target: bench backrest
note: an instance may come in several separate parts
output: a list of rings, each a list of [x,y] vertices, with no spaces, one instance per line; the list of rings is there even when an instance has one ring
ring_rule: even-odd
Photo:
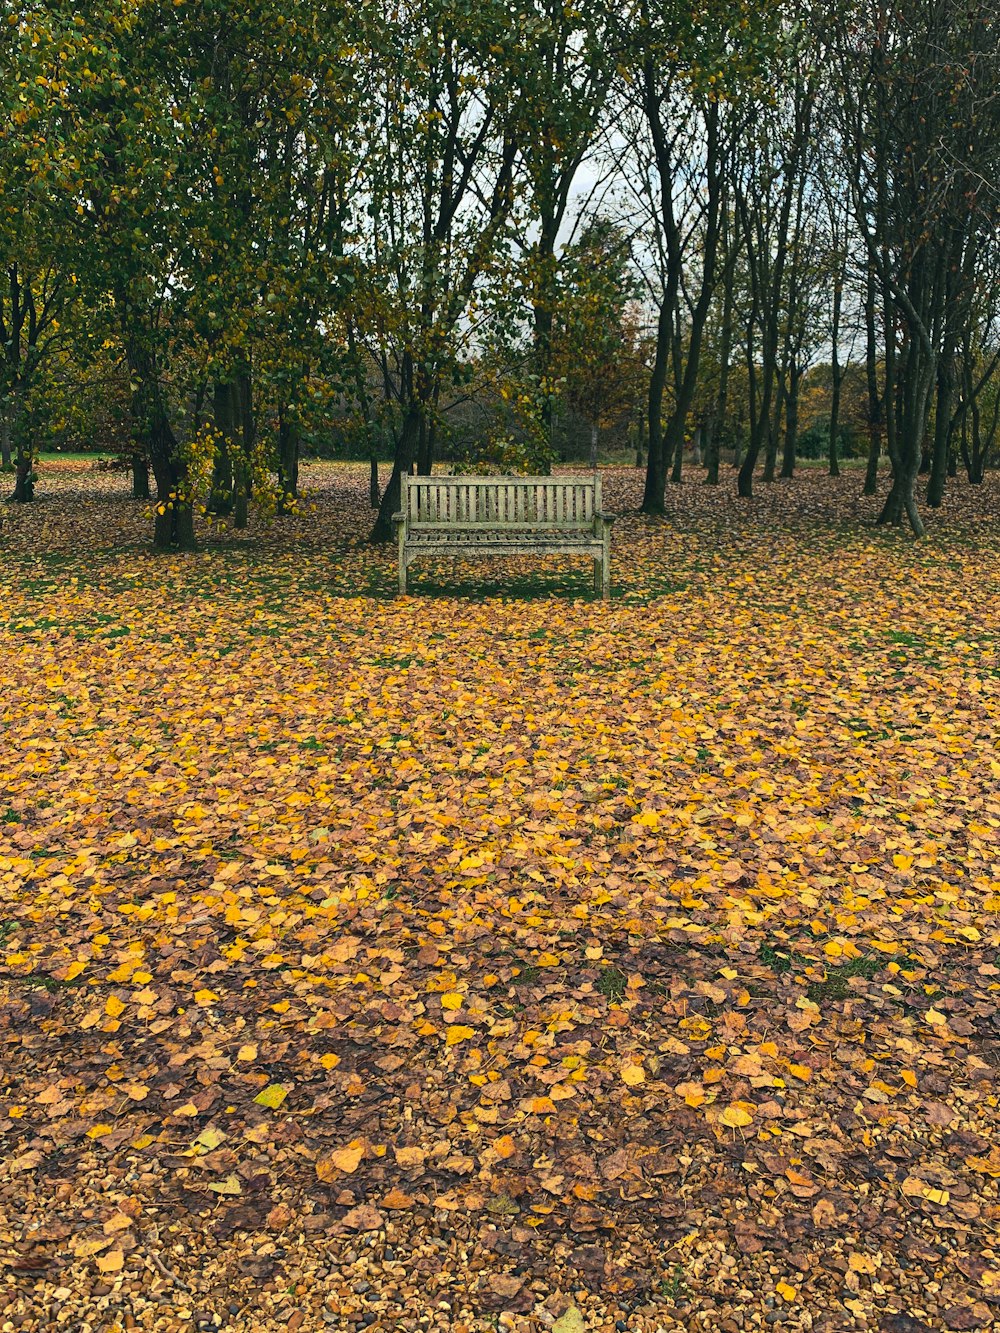
[[[552,477],[402,476],[401,512],[405,515],[407,529],[461,528],[506,530],[519,528],[569,530],[593,528],[595,514],[601,513],[601,476]]]

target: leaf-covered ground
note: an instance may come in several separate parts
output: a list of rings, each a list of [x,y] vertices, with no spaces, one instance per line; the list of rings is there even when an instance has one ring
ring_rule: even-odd
[[[857,473],[835,482],[813,473],[746,503],[694,483],[670,490],[668,523],[640,519],[636,473],[608,474],[609,508],[630,513],[614,528],[614,601],[593,601],[587,569],[562,561],[414,568],[414,596],[395,600],[393,553],[367,547],[366,475],[351,466],[308,468],[313,509],[245,535],[209,531],[201,554],[159,559],[147,554],[148,522],[116,476],[48,466],[35,507],[3,512],[0,629],[0,1326],[5,1330],[544,1330],[929,1330],[991,1328],[1000,1314],[998,1087],[1000,1052],[999,486],[957,487],[922,545],[871,528]]]

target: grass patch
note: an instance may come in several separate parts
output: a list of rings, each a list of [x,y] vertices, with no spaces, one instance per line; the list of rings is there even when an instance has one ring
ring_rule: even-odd
[[[596,983],[596,989],[611,1002],[620,1002],[624,995],[627,985],[627,974],[618,967],[613,965],[605,968],[601,972]]]
[[[852,959],[843,965],[831,971],[824,981],[811,983],[807,990],[807,997],[815,1003],[826,1001],[839,1001],[847,999],[851,993],[848,983],[851,978],[860,977],[871,980],[881,968],[883,964],[877,955],[869,955]]]

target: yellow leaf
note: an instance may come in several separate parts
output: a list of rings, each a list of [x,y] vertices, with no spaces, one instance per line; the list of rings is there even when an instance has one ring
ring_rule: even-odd
[[[558,956],[549,952],[544,952],[537,958],[537,965],[540,967],[550,967],[559,966],[561,961]]]
[[[231,1174],[222,1181],[214,1182],[210,1182],[207,1186],[208,1190],[222,1196],[236,1196],[241,1195],[242,1191],[240,1182],[238,1178],[235,1174]]]
[[[108,996],[105,1006],[105,1013],[112,1018],[117,1018],[125,1012],[126,1005],[115,995]]]
[[[270,1109],[279,1109],[287,1096],[287,1089],[281,1085],[271,1084],[262,1090],[253,1100],[257,1104]]]
[[[85,970],[87,963],[83,961],[76,960],[70,964],[66,970],[65,977],[65,981],[71,981],[81,974]]]
[[[319,1062],[324,1069],[331,1070],[338,1066],[341,1058],[337,1055],[333,1053],[326,1053],[319,1058]]]
[[[801,1064],[792,1063],[788,1065],[788,1072],[801,1081],[810,1081],[813,1072],[811,1068]]]
[[[720,1122],[726,1126],[735,1128],[744,1127],[752,1123],[752,1116],[742,1107],[735,1105],[730,1105],[721,1113]]]
[[[248,1043],[241,1046],[237,1053],[236,1060],[242,1062],[254,1062],[257,1058],[258,1052],[258,1048],[256,1044]]]
[[[451,1025],[447,1028],[446,1037],[446,1045],[450,1047],[475,1035],[474,1030],[470,1027],[463,1025]]]
[[[441,1000],[441,1005],[444,1010],[456,1010],[461,1008],[464,1001],[463,995],[458,992],[451,991],[442,995]]]
[[[337,1150],[330,1154],[329,1161],[341,1171],[346,1174],[352,1174],[358,1167],[364,1155],[365,1149],[365,1144],[363,1140],[354,1140],[347,1146]]]
[[[227,1136],[224,1132],[212,1127],[206,1127],[197,1137],[194,1141],[195,1145],[207,1153],[214,1151],[226,1140]]]
[[[926,1187],[921,1190],[922,1197],[929,1201],[937,1204],[944,1205],[948,1203],[950,1199],[950,1192],[946,1189],[942,1189],[931,1187]]]
[[[96,1139],[104,1136],[112,1132],[114,1127],[109,1124],[101,1123],[93,1126],[87,1131],[86,1136],[92,1139]]]
[[[646,1074],[642,1065],[629,1063],[623,1066],[621,1070],[621,1075],[622,1079],[628,1086],[633,1087],[637,1086],[645,1082]]]
[[[779,1281],[776,1285],[776,1291],[785,1301],[790,1303],[796,1299],[797,1293],[797,1289],[783,1281]]]
[[[900,1072],[900,1076],[905,1085],[914,1089],[917,1087],[917,1077],[912,1071],[906,1070],[902,1070]]]
[[[195,992],[194,997],[195,1002],[201,1006],[205,1006],[210,1005],[218,1001],[219,997],[217,994],[209,989],[201,989]]]
[[[947,1017],[936,1009],[932,1008],[925,1012],[924,1018],[927,1023],[936,1026],[947,1025]]]
[[[516,1151],[516,1145],[513,1138],[509,1133],[499,1137],[493,1142],[492,1146],[497,1156],[504,1160],[509,1159]]]
[[[673,1092],[684,1098],[686,1104],[695,1110],[706,1102],[706,1097],[703,1086],[700,1082],[687,1081],[676,1085]]]
[[[106,1254],[97,1256],[95,1262],[99,1270],[104,1273],[111,1273],[121,1271],[124,1261],[124,1253],[120,1250],[113,1250]]]
[[[911,869],[914,860],[913,856],[899,853],[893,855],[893,863],[896,868],[902,871],[907,871]]]

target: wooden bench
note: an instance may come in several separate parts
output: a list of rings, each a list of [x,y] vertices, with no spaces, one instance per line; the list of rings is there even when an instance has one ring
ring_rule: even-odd
[[[610,593],[610,534],[613,518],[602,512],[601,475],[548,477],[401,476],[401,510],[393,516],[398,542],[399,592],[407,593],[407,567],[418,554],[453,555],[584,554],[594,560],[594,587],[606,600]]]

